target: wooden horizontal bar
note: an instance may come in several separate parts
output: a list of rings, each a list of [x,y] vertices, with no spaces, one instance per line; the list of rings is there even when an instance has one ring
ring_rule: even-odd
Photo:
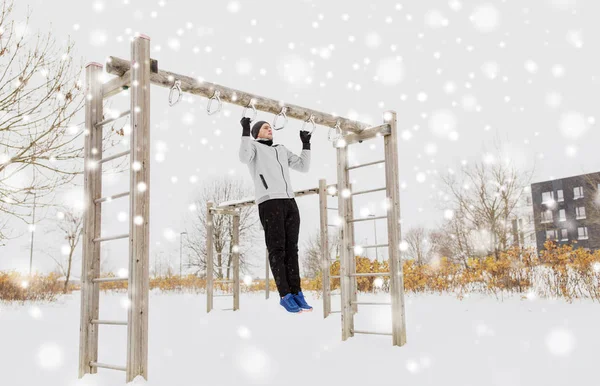
[[[225,280],[217,279],[219,280],[215,280],[212,282],[217,283],[232,283],[235,281],[233,280]]]
[[[120,282],[124,281],[127,282],[129,278],[125,277],[108,277],[106,278],[98,278],[92,279],[92,282],[95,283],[116,282]]]
[[[372,245],[360,245],[350,246],[350,248],[359,247],[361,247],[365,249],[370,248],[386,247],[390,245],[388,244],[374,244]]]
[[[230,253],[228,252],[223,252],[219,253],[215,253],[215,255],[230,255]]]
[[[100,122],[95,125],[96,128],[99,128],[103,126],[113,122],[117,120],[130,114],[130,112],[132,111],[128,110],[120,113],[118,116],[109,118],[104,120]]]
[[[392,336],[392,333],[381,332],[377,332],[360,330],[354,330],[353,333],[358,334],[364,334],[377,335],[381,335]]]
[[[371,277],[386,276],[390,276],[390,273],[388,272],[377,272],[379,273],[374,272],[372,273],[354,273],[348,274],[348,276],[353,277]]]
[[[355,219],[351,219],[347,221],[351,223],[354,222],[367,221],[381,219],[387,218],[387,216],[376,216],[372,217],[370,217]]]
[[[331,296],[337,296],[341,295],[341,293],[330,293]]]
[[[109,369],[123,371],[127,371],[126,367],[118,366],[114,365],[104,364],[96,362],[90,362],[90,366],[92,367]]]
[[[330,279],[338,279],[342,277],[339,275],[330,275]]]
[[[130,192],[125,192],[110,196],[100,198],[93,201],[97,204],[100,203],[107,201],[111,201],[114,199],[120,198],[122,197],[129,196]]]
[[[364,302],[352,301],[351,304],[362,305],[372,305],[376,306],[383,305],[390,305],[391,307],[391,302]]]
[[[381,187],[379,188],[362,191],[352,192],[353,197],[354,196],[358,195],[363,194],[380,191],[386,190],[386,187]]]
[[[385,163],[385,160],[378,160],[380,161],[376,161],[363,164],[351,166],[352,167],[347,167],[346,170],[351,170],[359,168],[373,165],[381,163]]]
[[[347,145],[355,143],[360,143],[365,140],[371,139],[381,135],[382,136],[391,134],[391,126],[388,124],[384,124],[379,126],[367,128],[359,132],[354,132],[347,135],[343,137]],[[335,141],[334,144],[335,147]]]
[[[101,242],[119,239],[128,238],[129,236],[129,234],[123,234],[121,235],[112,236],[101,238],[96,238],[92,240],[95,242]]]
[[[117,158],[125,156],[129,154],[130,154],[130,150],[125,151],[120,153],[117,153],[113,155],[106,157],[103,158],[97,161],[100,164],[110,161]]]
[[[251,101],[254,100],[254,107],[260,111],[277,115],[281,113],[282,107],[280,101],[252,94],[191,77],[159,69],[157,73],[150,73],[150,83],[169,88],[173,87],[175,80],[181,81],[181,91],[208,98],[212,98],[217,90],[220,92],[220,98],[222,102],[230,103],[243,107],[249,106]],[[360,122],[291,104],[285,103],[287,117],[303,121],[308,121],[311,115],[317,125],[332,127],[339,121],[341,130],[355,133],[359,133],[371,126]],[[124,75],[131,67],[130,61],[116,57],[110,56],[106,65],[106,71],[110,74],[120,76]]]
[[[337,212],[338,208],[332,208],[328,207],[325,209],[332,210],[336,210]]]
[[[217,294],[213,295],[213,297],[226,297],[233,296],[233,294]]]
[[[341,313],[341,311],[340,310],[336,310],[334,311],[330,311],[330,315],[332,313]]]
[[[103,98],[106,99],[110,97],[118,94],[123,91],[128,89],[130,84],[131,76],[130,71],[128,71],[119,77],[116,77],[107,82],[102,85],[102,90]]]
[[[125,326],[129,323],[126,321],[119,321],[101,320],[91,320],[90,324],[103,325],[123,325]]]
[[[339,227],[339,225],[329,224],[327,224],[327,226],[332,227]]]

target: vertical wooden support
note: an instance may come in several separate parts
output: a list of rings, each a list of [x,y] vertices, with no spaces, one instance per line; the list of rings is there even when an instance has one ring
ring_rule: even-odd
[[[328,235],[327,191],[326,184],[326,179],[319,179],[319,197],[320,219],[320,246],[322,282],[323,298],[323,315],[325,319],[331,312],[331,297],[330,274],[331,258],[329,254]]]
[[[399,245],[401,240],[400,211],[399,179],[398,174],[397,126],[397,119],[395,111],[387,111],[384,115],[384,123],[389,123],[391,127],[391,134],[384,136],[386,186],[386,194],[389,206],[387,216],[389,252],[390,278],[391,282],[390,287],[392,302],[392,327],[393,345],[402,346],[406,343],[406,328],[404,295],[403,272],[402,262]]]
[[[239,232],[240,216],[238,210],[238,214],[233,215],[233,256],[233,309],[234,311],[239,309],[240,291],[240,272],[239,249]]]
[[[342,341],[346,340],[354,335],[352,304],[352,290],[350,272],[350,240],[348,236],[349,228],[347,217],[348,206],[346,202],[352,197],[345,197],[344,190],[348,188],[348,182],[346,170],[347,166],[347,146],[337,147],[337,168],[338,190],[338,212],[341,220],[341,225],[339,229],[339,239],[341,243],[340,254],[340,261],[341,267],[340,272],[341,294],[341,310],[342,332]]]
[[[266,259],[265,264],[266,268],[265,277],[265,299],[269,299],[270,291],[270,272],[269,253],[267,248],[266,251]]]
[[[139,375],[148,380],[148,316],[149,284],[149,236],[150,214],[150,154],[151,148],[150,129],[150,40],[145,34],[135,38],[131,44],[132,49],[131,94],[131,119],[130,188],[129,279],[128,296],[130,303],[128,314],[129,319],[128,328],[127,363],[126,382],[132,382],[135,377]]]
[[[207,253],[206,260],[206,276],[207,314],[213,309],[213,288],[214,280],[213,267],[214,263],[213,250],[214,224],[213,226],[214,215],[212,212],[212,208],[215,204],[211,201],[207,201],[206,224],[206,249]]]
[[[356,273],[356,254],[353,246],[355,245],[354,234],[354,222],[349,222],[354,218],[353,199],[352,195],[345,201],[347,205],[346,217],[347,215],[348,230],[347,235],[349,240],[348,243],[350,249],[349,252],[349,273],[353,274]],[[352,309],[354,314],[358,312],[358,306],[355,302],[357,301],[357,282],[358,278],[355,276],[350,278]],[[350,181],[349,172],[345,167],[346,181]],[[353,191],[353,186],[349,182],[348,187],[352,193]]]
[[[90,362],[97,362],[98,354],[98,325],[91,324],[91,320],[99,319],[99,285],[91,280],[99,276],[100,258],[100,244],[92,240],[101,236],[101,206],[95,204],[94,200],[101,197],[102,184],[102,166],[95,162],[102,157],[102,128],[96,128],[96,124],[102,120],[103,110],[102,84],[98,76],[102,73],[102,65],[95,63],[91,63],[86,66],[85,130],[84,145],[84,193],[85,205],[82,250],[83,249],[81,283],[80,333],[79,362],[79,378],[89,373],[97,373],[97,367],[90,367]]]

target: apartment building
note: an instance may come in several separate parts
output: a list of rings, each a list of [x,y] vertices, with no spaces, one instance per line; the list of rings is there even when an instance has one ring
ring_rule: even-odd
[[[544,249],[544,244],[547,240],[551,240],[559,244],[570,243],[576,248],[581,247],[592,250],[600,249],[600,172],[587,174],[531,184],[531,196],[533,203],[533,209],[537,250],[540,251]]]

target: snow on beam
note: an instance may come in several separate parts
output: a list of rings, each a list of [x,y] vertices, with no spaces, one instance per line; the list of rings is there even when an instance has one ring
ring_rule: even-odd
[[[212,98],[217,90],[220,92],[220,99],[225,102],[245,107],[250,106],[251,100],[255,101],[254,105],[257,110],[274,114],[280,114],[282,110],[280,101],[252,94],[191,77],[157,69],[156,73],[152,72],[150,77],[151,83],[161,86],[171,88],[176,80],[181,81],[181,91],[208,98]],[[355,133],[359,133],[372,125],[325,113],[287,103],[283,105],[287,108],[286,117],[306,121],[313,115],[314,123],[329,127],[334,127],[339,120],[341,130]],[[123,76],[131,67],[130,61],[112,56],[107,60],[106,71],[112,75]]]
[[[359,133],[351,133],[343,137],[347,145],[358,142],[362,142],[363,140],[367,140],[379,136],[383,136],[391,134],[391,126],[388,124],[384,124],[382,125],[368,128]]]

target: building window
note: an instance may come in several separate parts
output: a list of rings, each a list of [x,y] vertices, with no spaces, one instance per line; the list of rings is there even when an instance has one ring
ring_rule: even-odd
[[[553,221],[553,215],[551,210],[547,210],[541,213],[542,217],[541,219],[541,223],[549,223]]]
[[[578,227],[578,238],[579,240],[583,240],[588,239],[588,231],[587,227]]]
[[[559,221],[566,221],[566,213],[565,209],[560,209],[559,212]]]
[[[554,196],[552,191],[548,192],[543,192],[542,195],[542,203],[546,204],[551,203],[554,201]]]
[[[568,230],[566,229],[561,229],[561,241],[568,241]]]
[[[546,238],[547,240],[551,240],[553,241],[557,239],[557,230],[546,230]]]
[[[583,206],[579,207],[576,207],[576,219],[585,219],[586,217],[585,207]]]
[[[581,186],[574,188],[574,199],[576,199],[583,198],[584,196],[583,191],[583,187]]]
[[[526,195],[526,205],[530,206],[531,204],[532,206],[532,199],[530,195]]]
[[[557,201],[559,202],[563,202],[564,200],[563,190],[561,189],[562,190],[557,190]]]

